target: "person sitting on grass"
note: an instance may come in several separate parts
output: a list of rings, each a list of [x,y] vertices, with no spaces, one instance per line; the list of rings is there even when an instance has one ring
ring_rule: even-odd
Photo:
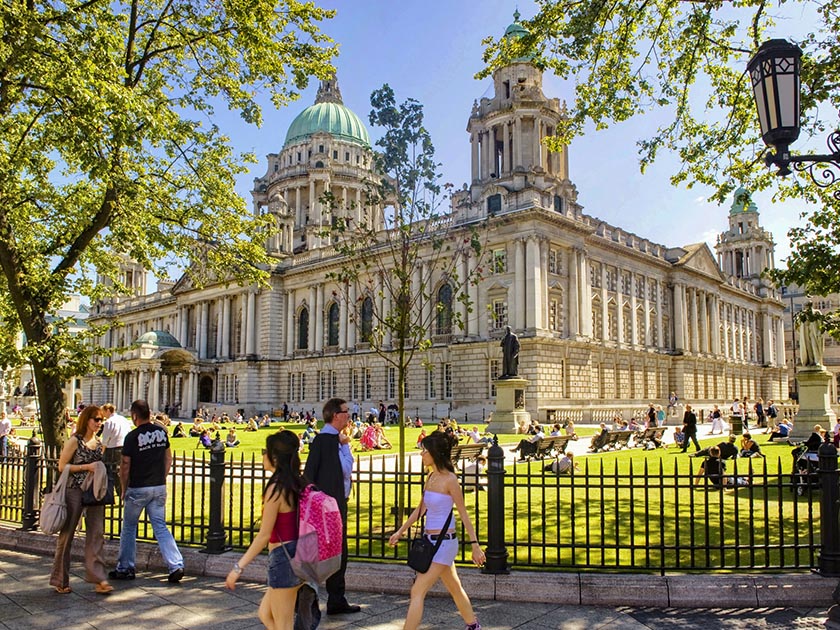
[[[187,437],[187,434],[182,422],[178,422],[173,431],[172,438],[178,438]]]
[[[740,457],[756,457],[754,456],[765,457],[760,451],[758,443],[754,441],[749,433],[744,433],[741,440],[741,446]]]
[[[470,443],[470,440],[477,444],[482,443],[492,443],[492,437],[483,437],[479,432],[477,426],[473,426],[471,430],[465,432],[467,438],[465,442],[466,444]]]
[[[375,424],[371,424],[366,427],[360,440],[361,449],[365,451],[374,450],[378,448],[378,433]]]
[[[579,471],[579,466],[574,460],[574,456],[573,452],[569,451],[562,455],[558,455],[554,461],[544,467],[544,471],[550,471],[558,475],[565,474],[573,475],[577,471]]]
[[[721,452],[717,446],[710,447],[708,456],[701,465],[695,478],[695,486],[702,485],[704,478],[712,487],[719,488],[727,483],[724,476],[725,466],[724,462],[720,458]]]
[[[683,432],[681,427],[677,426],[674,430],[674,445],[679,448],[682,448],[685,442],[685,435]]]
[[[311,424],[307,424],[306,428],[304,430],[301,434],[301,442],[303,446],[310,445],[314,440],[315,436],[319,433]]]
[[[417,450],[422,448],[422,441],[426,436],[427,435],[425,429],[422,429],[417,439],[416,446]]]
[[[787,419],[783,419],[782,421],[777,424],[776,430],[771,433],[767,441],[773,441],[777,439],[781,439],[783,440],[789,438],[791,429],[793,428],[791,421]]]
[[[714,447],[709,447],[690,455],[690,457],[709,457],[712,448],[719,448],[719,456],[721,460],[734,459],[738,457],[739,451],[735,443],[736,439],[736,435],[730,435],[727,440],[719,443]]]
[[[208,430],[203,429],[199,437],[198,442],[196,446],[201,446],[205,448],[210,448],[212,442]]]
[[[193,423],[193,424],[190,428],[189,433],[191,437],[200,437],[204,428],[201,420],[199,417],[195,417]]]
[[[392,445],[385,435],[384,429],[380,423],[376,422],[374,426],[376,430],[376,449],[388,449],[392,448]]]
[[[248,420],[248,424],[246,430],[246,431],[255,432],[259,430],[256,420],[252,415]]]
[[[229,430],[225,440],[225,446],[228,448],[234,448],[240,445],[240,441],[237,437],[236,431],[235,427],[232,426]]]

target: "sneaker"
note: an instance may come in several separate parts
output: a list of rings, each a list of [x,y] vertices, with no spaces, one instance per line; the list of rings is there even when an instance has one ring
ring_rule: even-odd
[[[179,583],[184,576],[184,572],[183,568],[179,568],[169,574],[168,578],[168,582],[173,583]]]
[[[132,569],[123,570],[115,569],[110,571],[108,575],[109,579],[116,580],[135,580],[135,571]]]
[[[481,626],[478,620],[476,619],[475,623],[465,625],[465,630],[481,630]]]

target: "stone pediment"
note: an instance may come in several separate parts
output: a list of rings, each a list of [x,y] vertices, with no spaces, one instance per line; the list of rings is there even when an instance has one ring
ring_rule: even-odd
[[[687,245],[682,248],[685,252],[674,264],[679,267],[693,270],[718,279],[723,279],[722,273],[718,265],[714,255],[706,243],[697,243],[699,244]]]

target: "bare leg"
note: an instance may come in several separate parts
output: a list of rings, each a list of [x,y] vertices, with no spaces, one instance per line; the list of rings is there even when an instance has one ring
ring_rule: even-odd
[[[454,565],[446,567],[441,576],[441,580],[451,595],[466,625],[476,622],[476,617],[468,596],[464,590],[458,576]]]
[[[416,630],[419,626],[422,619],[425,597],[428,591],[436,582],[443,572],[449,568],[445,565],[439,564],[433,562],[426,573],[418,573],[411,589],[410,598],[410,602],[404,627],[404,630]]]
[[[274,624],[273,626],[265,624],[271,630],[293,630],[297,593],[300,586],[290,588],[269,588],[266,595]]]

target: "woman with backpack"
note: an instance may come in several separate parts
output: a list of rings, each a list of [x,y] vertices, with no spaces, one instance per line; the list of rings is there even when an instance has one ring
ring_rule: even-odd
[[[425,534],[432,543],[443,538],[427,572],[417,574],[411,590],[409,608],[404,626],[404,630],[413,630],[419,627],[423,614],[425,595],[440,578],[451,595],[466,625],[466,630],[481,630],[480,625],[475,615],[470,601],[460,582],[454,564],[454,560],[459,550],[455,525],[451,518],[453,508],[457,507],[463,526],[470,538],[473,562],[480,567],[485,561],[485,555],[478,543],[476,534],[467,512],[460,484],[451,461],[451,449],[458,442],[453,436],[440,431],[434,431],[422,440],[422,462],[429,472],[420,504],[397,531],[390,538],[389,543],[394,547],[406,532],[425,512],[426,516]],[[441,531],[448,521],[450,525],[447,532]]]
[[[299,456],[300,440],[294,432],[284,430],[267,437],[263,457],[264,468],[272,473],[264,491],[262,516],[260,529],[248,549],[230,571],[225,582],[226,588],[233,590],[243,570],[267,545],[269,549],[268,589],[260,604],[258,618],[268,628],[274,630],[293,630],[297,592],[303,583],[292,570],[289,558],[294,556],[298,534],[298,507],[301,493],[307,484],[300,472],[301,466]]]

